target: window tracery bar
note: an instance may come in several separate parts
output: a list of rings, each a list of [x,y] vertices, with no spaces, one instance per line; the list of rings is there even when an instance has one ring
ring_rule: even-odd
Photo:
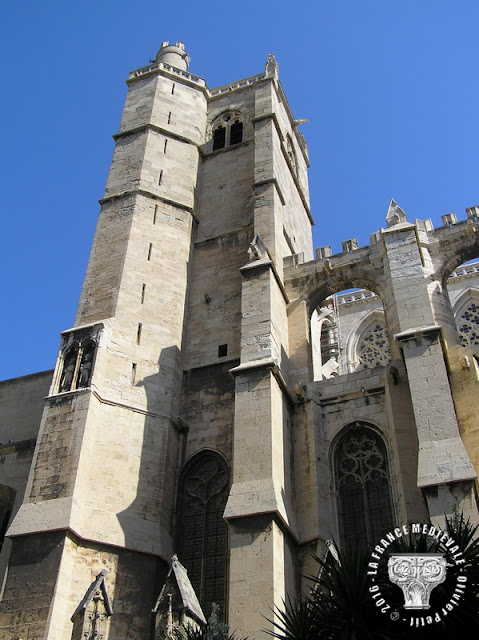
[[[358,345],[358,358],[361,368],[373,368],[377,366],[385,366],[390,362],[391,358],[388,335],[384,324],[380,322],[375,322],[362,336]]]

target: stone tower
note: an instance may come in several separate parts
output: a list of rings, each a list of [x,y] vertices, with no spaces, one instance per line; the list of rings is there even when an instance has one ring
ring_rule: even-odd
[[[359,247],[356,239],[346,240],[339,255],[322,246],[313,257],[307,176],[308,152],[279,81],[277,62],[270,54],[263,73],[213,90],[188,70],[189,58],[182,43],[164,43],[152,63],[129,74],[126,101],[74,327],[61,333],[60,351],[38,430],[22,428],[26,438],[0,451],[8,460],[0,485],[2,523],[9,529],[0,556],[0,570],[9,564],[0,609],[0,636],[63,640],[89,637],[150,639],[176,616],[208,617],[215,602],[233,630],[253,638],[262,636],[272,609],[304,588],[301,577],[314,571],[310,553],[323,553],[332,537],[341,545],[354,538],[372,544],[391,527],[430,518],[439,525],[458,508],[477,521],[476,474],[478,468],[479,380],[479,267],[455,268],[479,254],[478,207],[469,208],[465,222],[448,213],[437,230],[429,221],[408,222],[405,212],[392,200],[384,228],[372,235],[369,246]],[[0,395],[18,406],[27,389],[36,406],[46,376],[3,383]],[[182,577],[177,592],[163,589],[174,555]],[[177,600],[170,608],[165,593]]]
[[[261,532],[275,509],[286,511],[278,484],[288,475],[283,462],[273,463],[273,449],[279,446],[288,399],[276,364],[286,347],[286,300],[282,278],[284,256],[296,253],[312,256],[307,180],[307,150],[279,83],[276,62],[271,55],[263,74],[210,91],[204,80],[188,72],[189,58],[182,43],[164,43],[152,63],[129,74],[128,93],[121,121],[74,327],[63,332],[59,358],[45,407],[24,501],[9,532],[14,541],[12,556],[22,558],[21,570],[12,562],[3,602],[15,621],[28,609],[31,613],[19,628],[35,637],[70,638],[72,613],[95,575],[105,568],[115,613],[109,623],[109,637],[148,637],[151,609],[181,537],[179,529],[190,515],[177,508],[179,475],[187,462],[200,464],[197,474],[210,474],[208,465],[219,464],[228,491],[232,480],[233,422],[240,435],[234,453],[241,463],[227,509],[236,536],[242,537],[245,519]],[[225,568],[211,594],[206,574],[212,567],[196,567],[190,558],[191,570],[207,610],[212,600],[227,608],[227,578],[235,583],[234,571]],[[180,560],[189,559],[189,545],[205,544],[208,565],[214,565],[219,546],[229,553],[224,522],[220,532],[206,534],[215,541],[211,551],[206,540],[182,541]],[[277,571],[271,545],[284,545],[282,529],[275,524],[264,555],[265,572]],[[261,406],[252,417],[248,407],[252,387],[261,397]],[[260,431],[255,460],[242,443]],[[25,588],[25,562],[29,576],[28,606],[19,594]],[[278,586],[269,585],[264,600],[271,603]],[[231,564],[244,562],[232,552]]]

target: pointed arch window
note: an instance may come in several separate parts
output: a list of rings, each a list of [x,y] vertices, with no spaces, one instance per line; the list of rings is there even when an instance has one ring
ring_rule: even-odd
[[[213,151],[238,144],[243,141],[243,135],[244,121],[243,116],[238,112],[234,111],[230,111],[223,114],[216,119],[212,126],[213,138]]]
[[[338,521],[341,544],[345,547],[357,545],[376,544],[383,534],[393,528],[393,513],[386,448],[382,439],[374,430],[363,424],[357,422],[356,425],[346,431],[337,444],[334,455],[334,468]]]
[[[185,567],[207,619],[211,613],[211,607],[214,602],[219,606],[221,615],[225,617],[226,603],[227,571],[227,526],[223,516],[229,489],[229,472],[225,460],[216,452],[205,452],[194,457],[183,473],[180,482],[177,529],[178,533],[178,558]]]

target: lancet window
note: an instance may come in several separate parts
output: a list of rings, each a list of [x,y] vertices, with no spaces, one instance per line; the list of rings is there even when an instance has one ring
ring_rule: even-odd
[[[213,150],[216,150],[235,145],[241,143],[243,140],[243,130],[244,124],[242,115],[238,112],[234,111],[230,111],[217,118],[213,125]]]
[[[210,451],[200,454],[193,459],[183,473],[180,483],[178,514],[178,559],[185,567],[207,619],[211,613],[211,607],[214,602],[220,607],[220,615],[224,616],[226,607],[227,527],[223,517],[229,490],[229,474],[226,462],[219,454]]]
[[[372,544],[376,544],[383,534],[393,527],[393,514],[386,447],[382,439],[374,430],[363,424],[357,422],[356,425],[347,431],[340,439],[335,449],[334,462],[338,521],[341,543],[343,547]]]

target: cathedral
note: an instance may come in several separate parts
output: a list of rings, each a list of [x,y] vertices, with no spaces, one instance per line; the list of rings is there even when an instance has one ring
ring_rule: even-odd
[[[74,326],[62,331],[55,370],[0,382],[1,417],[0,472],[0,640],[158,639],[164,627],[189,619],[200,625],[217,605],[221,617],[242,637],[265,638],[274,609],[307,588],[305,577],[316,570],[311,554],[323,555],[332,539],[340,547],[354,540],[373,545],[390,528],[429,519],[439,525],[457,510],[478,521],[476,482],[479,458],[479,262],[479,206],[469,206],[464,220],[449,212],[436,229],[429,220],[412,220],[392,199],[382,229],[373,231],[367,247],[346,239],[339,255],[326,246],[313,250],[307,172],[308,148],[279,81],[277,60],[271,54],[262,73],[214,89],[188,71],[189,57],[182,42],[163,43],[154,60],[129,74],[126,99]]]

